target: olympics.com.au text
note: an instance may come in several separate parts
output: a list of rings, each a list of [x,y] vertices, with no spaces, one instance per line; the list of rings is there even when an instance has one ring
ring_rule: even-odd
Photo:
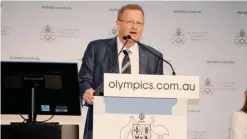
[[[195,91],[196,86],[194,85],[196,84],[188,84],[184,83],[184,84],[173,83],[157,82],[159,83],[147,82],[141,82],[143,81],[137,82],[123,82],[116,80],[108,83],[108,87],[110,88],[114,88],[120,90],[130,89],[134,91],[139,89],[143,90],[174,90],[174,91],[178,90],[191,91]]]

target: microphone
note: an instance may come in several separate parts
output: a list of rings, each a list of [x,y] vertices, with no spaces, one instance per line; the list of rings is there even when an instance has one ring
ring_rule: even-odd
[[[131,36],[129,35],[125,36],[123,36],[123,38],[124,40],[131,39]]]
[[[95,94],[93,95],[98,96],[103,96],[103,85],[104,87],[103,83],[101,84],[100,84],[98,88],[95,90]],[[119,52],[117,56],[117,58],[118,58],[120,54],[123,50],[123,49],[127,43],[129,39],[129,37],[128,39],[125,35],[123,38],[125,41],[126,39],[126,41]],[[114,72],[113,71],[114,68],[115,70],[115,67],[114,67],[110,73]],[[116,64],[115,66],[120,66]]]
[[[156,56],[160,59],[167,63],[171,68],[172,70],[172,75],[176,75],[175,71],[174,71],[173,67],[169,62],[165,60],[161,57],[156,54],[150,50],[138,41],[137,41],[133,39],[132,38],[130,35],[126,35],[128,36],[124,36],[123,39],[125,40],[130,39],[137,43],[137,44],[141,46],[147,50],[151,53]]]

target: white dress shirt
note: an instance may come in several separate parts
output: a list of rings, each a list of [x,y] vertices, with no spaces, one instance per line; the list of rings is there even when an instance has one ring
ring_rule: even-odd
[[[247,113],[246,113],[242,111],[238,111],[233,114],[230,128],[230,139],[247,139]]]
[[[129,55],[131,67],[131,74],[139,74],[139,47],[137,43],[136,43],[128,49],[130,51]],[[122,66],[122,62],[125,55],[123,52],[121,52],[118,59],[119,61],[119,73],[121,73]],[[120,41],[119,37],[117,37],[118,53],[119,53],[123,45]],[[127,49],[128,48],[123,48],[123,50]]]

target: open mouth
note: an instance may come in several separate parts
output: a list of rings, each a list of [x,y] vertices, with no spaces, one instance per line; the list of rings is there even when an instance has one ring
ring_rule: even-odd
[[[131,31],[130,34],[137,34],[137,32]]]

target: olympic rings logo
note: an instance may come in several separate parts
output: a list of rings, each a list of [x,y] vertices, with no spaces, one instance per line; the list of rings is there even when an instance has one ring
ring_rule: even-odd
[[[186,39],[185,38],[181,38],[177,37],[179,38],[172,38],[171,41],[172,43],[183,44],[185,43]]]
[[[216,90],[212,87],[214,86],[210,86],[204,85],[206,86],[202,86],[200,90],[201,93],[205,95],[212,95],[215,91]]]
[[[56,38],[54,35],[48,34],[41,34],[40,37],[41,40],[54,41]]]
[[[247,45],[247,39],[242,39],[244,38],[240,39],[235,39],[234,42],[235,44],[240,45]]]

